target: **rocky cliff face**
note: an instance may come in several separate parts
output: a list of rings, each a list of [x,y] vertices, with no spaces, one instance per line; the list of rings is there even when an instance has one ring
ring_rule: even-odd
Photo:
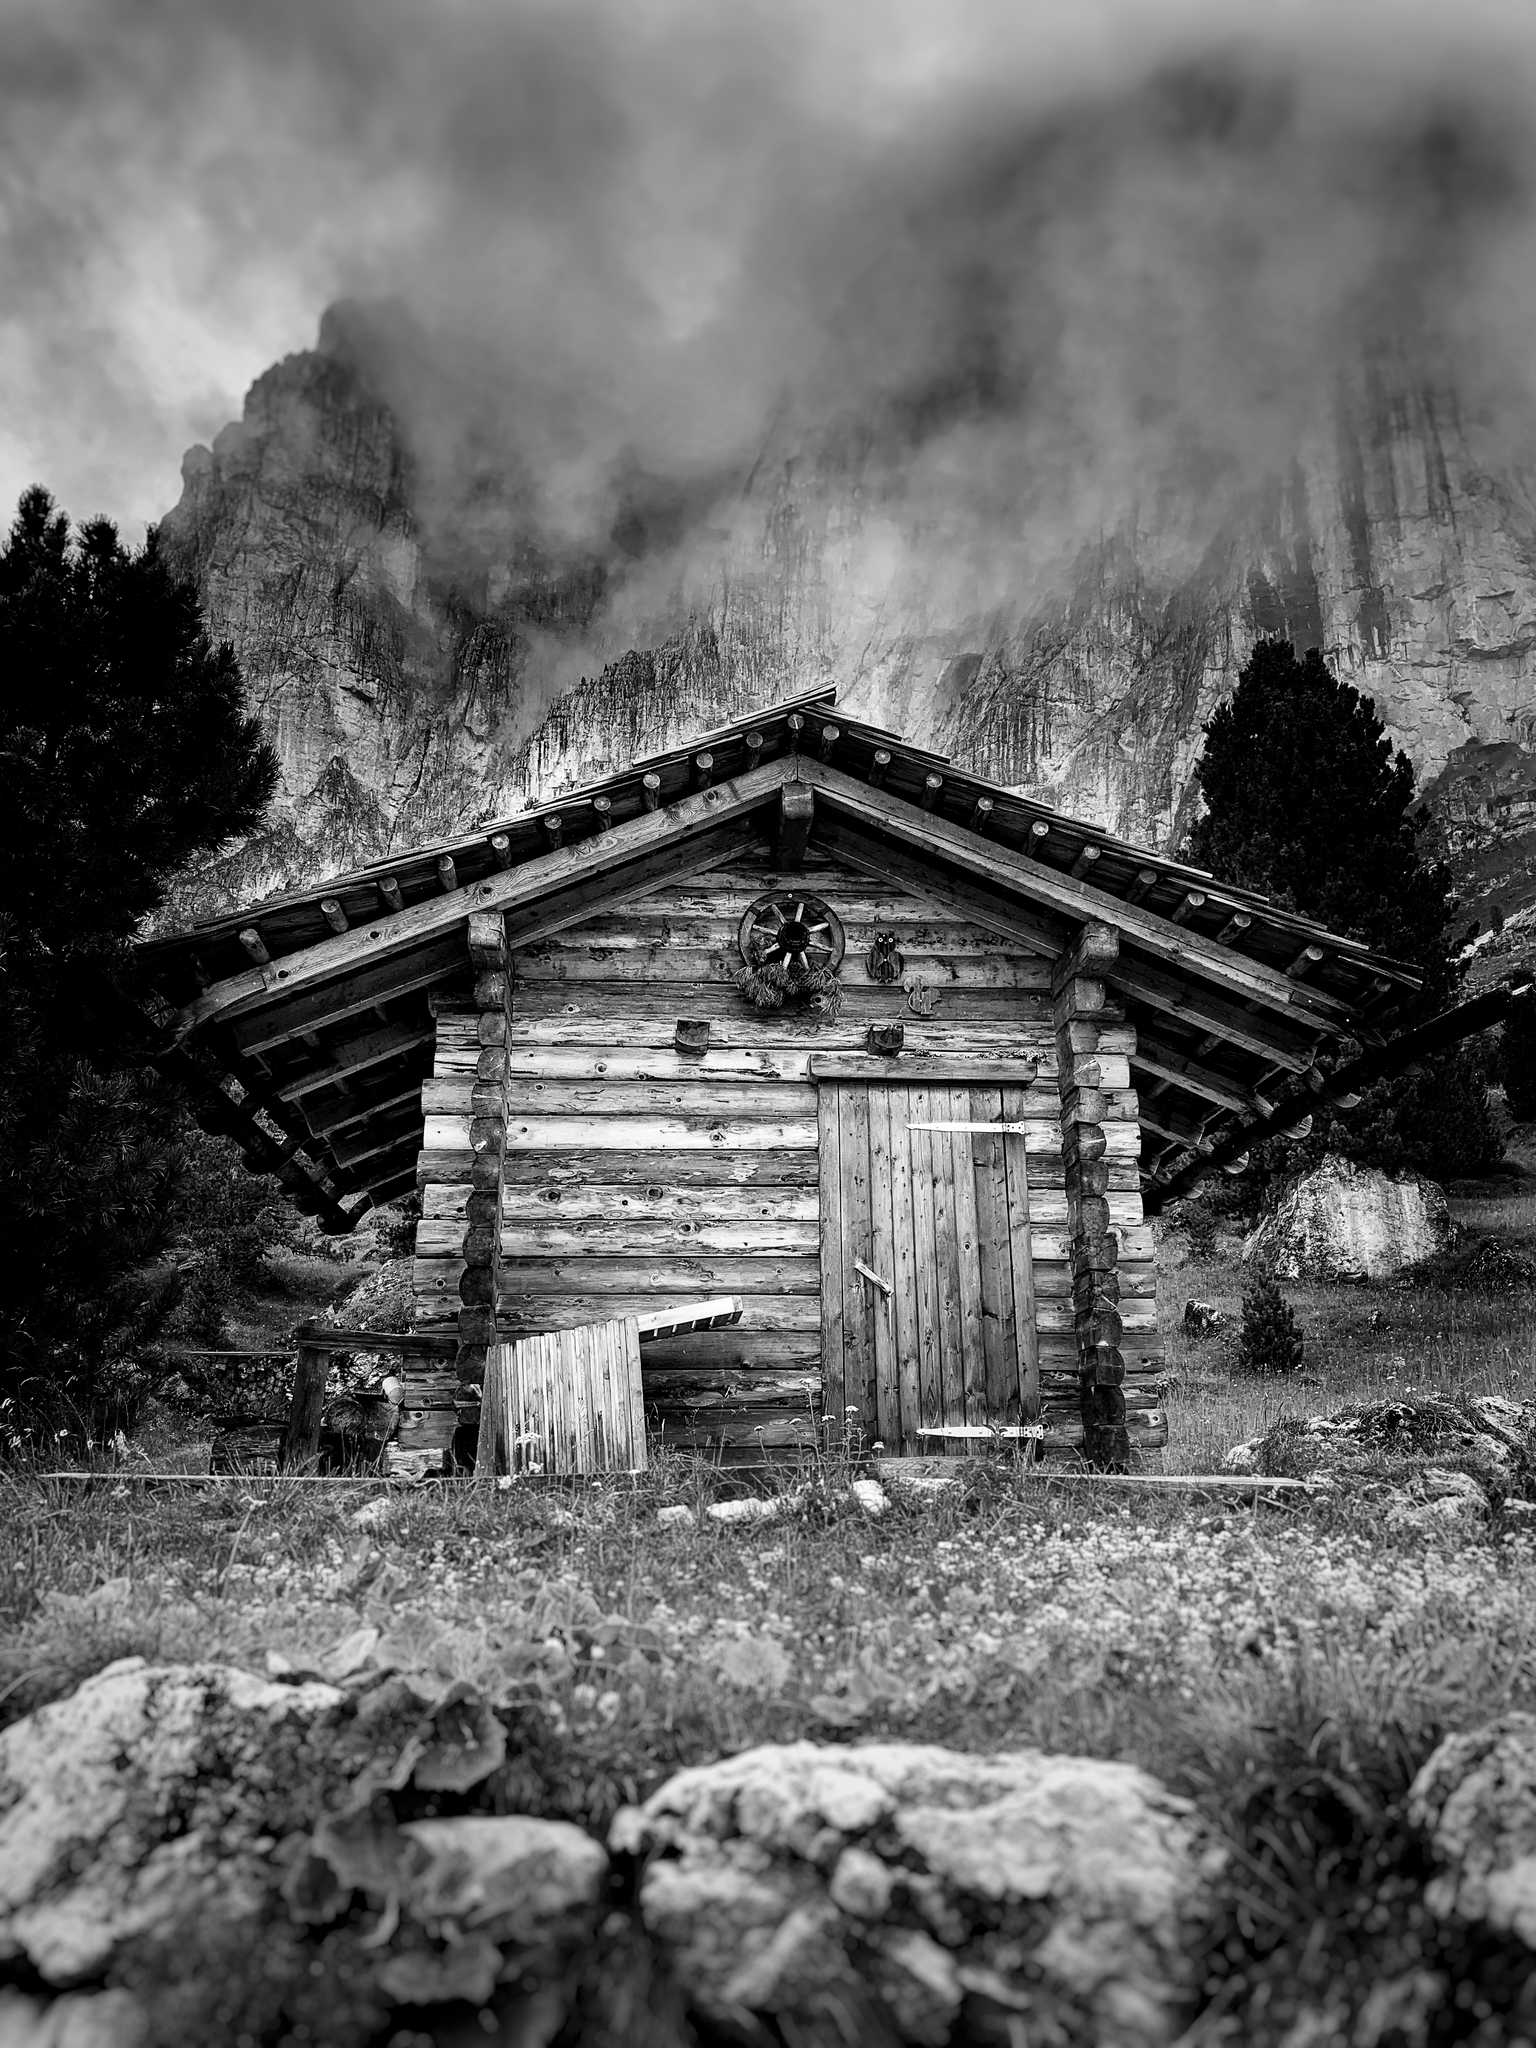
[[[240,422],[185,458],[183,496],[163,526],[167,541],[198,578],[215,633],[233,640],[284,771],[274,830],[197,886],[205,903],[311,877],[516,810],[729,716],[813,684],[836,683],[850,708],[1129,837],[1167,847],[1187,817],[1201,726],[1263,634],[1323,647],[1341,675],[1370,696],[1446,821],[1470,910],[1536,899],[1536,477],[1446,389],[1390,364],[1362,370],[1295,452],[1289,472],[1240,494],[1167,489],[1017,590],[975,577],[918,524],[903,482],[903,449],[874,429],[836,437],[776,430],[751,470],[679,497],[638,485],[599,542],[554,558],[518,532],[514,493],[483,473],[465,484],[452,521],[346,317],[328,316],[316,351],[288,358],[256,382]]]

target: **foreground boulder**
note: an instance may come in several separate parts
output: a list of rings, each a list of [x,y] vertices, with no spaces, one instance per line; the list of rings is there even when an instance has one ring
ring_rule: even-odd
[[[1300,1477],[1369,1497],[1379,1497],[1392,1519],[1425,1527],[1463,1528],[1483,1520],[1489,1508],[1524,1493],[1536,1448],[1536,1411],[1493,1395],[1455,1403],[1427,1396],[1407,1396],[1394,1400],[1348,1405],[1328,1415],[1284,1416],[1266,1435],[1234,1446],[1223,1459],[1226,1471]]]
[[[1513,1711],[1481,1729],[1444,1739],[1415,1779],[1409,1794],[1409,1820],[1425,1837],[1437,1870],[1425,1892],[1426,1905],[1441,1919],[1457,1919],[1496,1934],[1511,1935],[1536,1952],[1536,1716]]]
[[[1243,1259],[1257,1262],[1280,1279],[1322,1281],[1381,1281],[1438,1255],[1449,1241],[1453,1230],[1444,1194],[1434,1183],[1416,1175],[1394,1178],[1331,1154],[1284,1192],[1277,1206],[1243,1244]]]
[[[1197,1939],[1221,1857],[1201,1832],[1192,1807],[1131,1766],[1024,1751],[986,1759],[919,1744],[834,1745],[767,1746],[678,1775],[641,1807],[620,1813],[610,1846],[641,1858],[640,1911],[696,2007],[711,2022],[748,2030],[771,2018],[787,2036],[835,2023],[845,2038],[944,2044],[963,2026],[966,2038],[1012,2038],[1123,2048],[1173,2041],[1190,2016],[1198,1988]]]
[[[0,1732],[0,1961],[55,1994],[12,2012],[13,2034],[42,2048],[149,2048],[192,2040],[317,2038],[337,2048],[374,2039],[395,2011],[460,1999],[482,2006],[506,1983],[560,1985],[571,1956],[590,1941],[608,1879],[604,1849],[573,1825],[515,1815],[432,1816],[431,1806],[483,1782],[505,1758],[505,1732],[491,1708],[462,1683],[436,1683],[339,1656],[352,1677],[344,1686],[296,1673],[280,1682],[219,1664],[155,1667],[133,1658],[109,1667],[67,1697]]]

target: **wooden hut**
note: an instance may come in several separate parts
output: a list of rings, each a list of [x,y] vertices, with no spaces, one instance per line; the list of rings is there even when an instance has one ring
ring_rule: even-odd
[[[335,1230],[373,1205],[419,1189],[414,1316],[428,1346],[408,1375],[407,1416],[418,1442],[445,1446],[473,1416],[489,1344],[639,1317],[655,1331],[642,1352],[646,1426],[683,1445],[770,1449],[846,1436],[929,1451],[977,1430],[1027,1433],[1109,1464],[1163,1441],[1150,1207],[1200,1163],[1321,1083],[1318,1058],[1344,1038],[1378,1045],[1417,976],[1270,903],[957,770],[943,758],[839,714],[829,690],[739,721],[534,811],[150,943],[144,951],[176,1060],[206,1115]],[[740,1306],[736,1321],[664,1332],[666,1313],[725,1296]]]

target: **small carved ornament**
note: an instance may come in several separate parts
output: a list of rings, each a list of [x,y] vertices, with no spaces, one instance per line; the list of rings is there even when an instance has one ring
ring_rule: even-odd
[[[940,995],[930,984],[918,977],[905,984],[907,1009],[911,1014],[921,1017],[932,1017],[938,1005]]]
[[[895,932],[876,930],[873,944],[866,956],[866,969],[871,981],[878,984],[892,984],[900,980],[905,966],[904,957],[897,948]]]

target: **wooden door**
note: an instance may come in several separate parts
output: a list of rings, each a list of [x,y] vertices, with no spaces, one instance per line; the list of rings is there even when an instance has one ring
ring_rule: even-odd
[[[946,1440],[918,1432],[963,1426],[1019,1428],[1039,1415],[1039,1382],[1024,1136],[1001,1128],[1024,1121],[1024,1089],[1020,1087],[925,1079],[921,1084],[839,1077],[822,1081],[819,1094],[823,1350],[827,1418],[835,1440],[839,1420],[893,1450],[938,1452]]]

